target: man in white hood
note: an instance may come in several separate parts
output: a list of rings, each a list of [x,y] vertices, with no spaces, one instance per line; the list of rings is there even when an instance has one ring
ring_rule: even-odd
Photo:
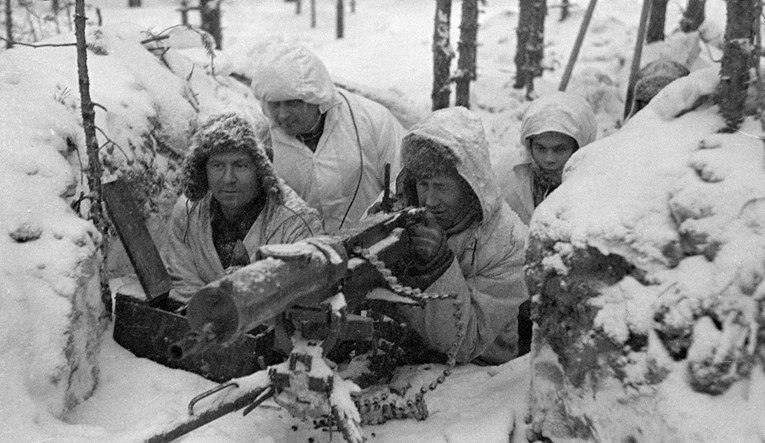
[[[441,109],[411,129],[402,142],[401,154],[407,182],[403,187],[404,198],[427,208],[425,223],[408,228],[413,248],[413,263],[400,278],[402,283],[432,293],[451,293],[456,299],[428,301],[424,307],[400,307],[408,323],[430,350],[442,353],[457,363],[476,362],[486,364],[500,364],[518,356],[518,306],[529,297],[523,277],[524,249],[527,228],[509,208],[501,197],[489,159],[488,145],[480,118],[473,112],[461,107]]]
[[[561,183],[563,167],[574,152],[595,140],[597,133],[597,125],[593,111],[589,105],[582,97],[566,92],[556,92],[537,99],[529,106],[523,116],[521,128],[521,143],[525,147],[513,164],[512,173],[498,179],[505,199],[509,205],[519,216],[524,223],[528,225],[535,208]]]
[[[405,130],[392,114],[382,105],[348,92],[336,89],[325,67],[317,56],[302,46],[272,44],[256,59],[252,79],[252,90],[270,121],[273,150],[273,164],[278,174],[311,206],[318,210],[326,231],[332,233],[359,220],[366,209],[383,190],[385,164],[391,164],[391,178],[398,172],[398,150]]]

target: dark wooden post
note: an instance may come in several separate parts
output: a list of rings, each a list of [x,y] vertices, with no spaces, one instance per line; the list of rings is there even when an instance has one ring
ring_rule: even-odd
[[[665,32],[666,12],[668,0],[652,0],[650,16],[646,34],[646,43],[650,44],[657,41],[663,41],[665,37],[664,30]]]
[[[454,55],[450,43],[450,30],[451,0],[436,0],[436,9],[434,22],[433,53],[433,86],[431,95],[432,101],[432,111],[449,107],[450,91],[450,63]]]
[[[688,0],[687,6],[680,23],[680,28],[682,32],[686,33],[698,30],[699,26],[705,21],[705,0]]]
[[[311,22],[311,28],[315,28],[316,26],[316,3],[315,5],[316,0],[311,0],[310,2]]]
[[[200,0],[201,28],[210,34],[215,41],[215,45],[216,49],[222,49],[221,6],[222,0]]]
[[[478,14],[477,0],[462,0],[462,15],[460,29],[460,40],[458,46],[459,57],[458,62],[458,73],[455,77],[456,88],[455,95],[455,105],[470,108],[470,84],[472,80],[476,78],[476,47],[478,23],[477,24]]]
[[[344,0],[337,0],[336,7],[336,38],[341,40],[344,36]]]
[[[562,0],[560,8],[561,8],[560,19],[559,19],[561,22],[568,18],[570,11],[569,12],[570,5],[570,1],[568,0]]]
[[[188,4],[188,0],[182,0],[180,4],[180,8],[179,10],[181,14],[181,24],[185,26],[189,25],[188,24],[188,11],[189,9]]]
[[[625,100],[624,119],[625,119],[629,116],[631,112],[634,93],[634,88],[639,72],[640,66],[640,62],[642,55],[642,50],[645,37],[646,22],[650,12],[651,4],[652,0],[643,0],[643,2],[639,24],[637,34],[630,75],[627,88]]]
[[[131,8],[137,7],[141,7],[142,5],[142,4],[141,0],[128,0],[128,6]]]
[[[5,43],[6,49],[10,49],[14,46],[13,39],[14,41],[13,32],[13,22],[12,13],[11,0],[5,0],[5,21],[6,35],[7,39]]]
[[[565,91],[576,61],[578,54],[583,42],[584,37],[588,28],[597,0],[590,0],[586,11],[570,56],[569,57],[568,61],[559,85],[559,91]]]

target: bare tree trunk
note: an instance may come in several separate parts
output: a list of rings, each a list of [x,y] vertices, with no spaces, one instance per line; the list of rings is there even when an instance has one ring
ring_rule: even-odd
[[[5,21],[6,35],[7,39],[5,43],[6,49],[10,49],[14,46],[13,39],[14,41],[13,32],[13,26],[12,9],[11,0],[5,0]]]
[[[221,0],[200,0],[199,9],[200,7],[201,21],[201,28],[212,36],[215,41],[215,48],[220,50],[222,46],[221,7]]]
[[[179,10],[181,14],[181,24],[185,26],[189,25],[188,24],[188,12],[189,8],[187,0],[182,0],[180,4],[180,8]]]
[[[61,33],[59,18],[60,4],[59,0],[51,0],[51,9],[52,19],[55,25],[56,29],[56,33]]]
[[[355,0],[351,0],[350,3],[350,12],[355,14],[356,2]]]
[[[706,0],[688,0],[687,7],[680,22],[680,28],[682,32],[687,33],[696,31],[705,20],[705,4]]]
[[[452,0],[436,0],[436,9],[434,22],[433,53],[433,87],[431,95],[432,101],[432,111],[449,107],[450,92],[450,64],[453,57],[454,53],[450,45],[450,21]]]
[[[516,65],[516,76],[514,88],[518,89],[526,87],[527,91],[526,95],[529,99],[533,95],[534,87],[534,78],[542,76],[541,62],[544,54],[544,21],[547,11],[546,0],[520,0],[520,9],[517,33],[517,50],[515,59]]]
[[[315,5],[316,0],[311,0],[310,2],[311,22],[311,28],[315,28],[316,26],[316,3]]]
[[[302,1],[300,0],[295,0],[296,6],[296,15],[300,15],[302,11]]]
[[[649,44],[658,41],[663,41],[665,37],[664,30],[665,32],[666,12],[668,0],[652,0],[651,11],[650,13],[648,26],[646,34],[646,43]]]
[[[344,0],[337,0],[336,13],[336,38],[341,40],[344,36]]]
[[[568,18],[570,14],[569,7],[570,9],[570,1],[568,0],[562,0],[560,8],[561,8],[560,19],[561,22]]]
[[[755,44],[758,31],[756,24],[762,9],[761,0],[727,0],[727,17],[724,48],[720,71],[721,79],[717,93],[718,103],[722,114],[726,121],[726,127],[722,132],[735,132],[740,126],[744,117],[744,105],[747,95],[747,91],[751,81],[750,71],[757,65],[759,56]]]
[[[458,73],[455,77],[456,86],[455,105],[470,108],[470,82],[476,78],[476,47],[478,23],[477,24],[478,14],[477,0],[462,0],[462,15],[460,29],[460,40],[458,46],[459,57],[458,62]]]
[[[75,31],[77,54],[78,78],[79,84],[81,113],[85,137],[86,150],[88,159],[87,178],[90,197],[90,207],[88,217],[102,235],[101,251],[103,255],[107,249],[108,224],[103,211],[102,202],[102,169],[99,156],[99,149],[96,132],[94,105],[90,95],[89,86],[89,76],[87,64],[87,45],[85,37],[86,18],[84,0],[75,0]],[[103,264],[100,270],[102,299],[107,313],[111,313],[111,294],[108,288],[108,281],[105,276],[105,270]]]

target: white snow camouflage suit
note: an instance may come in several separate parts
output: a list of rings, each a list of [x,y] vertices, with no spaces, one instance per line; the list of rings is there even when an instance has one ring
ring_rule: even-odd
[[[448,237],[448,244],[455,257],[447,271],[427,288],[426,292],[457,294],[460,308],[464,335],[457,356],[457,363],[475,361],[491,364],[501,364],[517,356],[518,348],[518,306],[529,297],[523,276],[524,250],[527,228],[502,200],[490,162],[488,146],[481,121],[476,114],[462,107],[439,110],[408,131],[447,147],[458,158],[457,171],[466,180],[480,201],[482,219]],[[400,308],[412,327],[432,349],[446,353],[454,342],[457,334],[454,317],[455,309],[452,300],[429,301],[424,309],[405,307]],[[401,155],[403,166],[412,155],[404,144]],[[417,201],[411,196],[406,197],[411,201]]]
[[[513,211],[515,211],[525,224],[529,225],[535,207],[532,186],[532,159],[528,137],[550,131],[563,133],[575,139],[580,149],[595,140],[597,133],[597,124],[591,108],[583,98],[568,92],[556,92],[537,99],[528,107],[523,117],[520,140],[523,148],[519,149],[512,163],[512,171],[497,178],[505,200]]]
[[[399,170],[398,150],[405,131],[393,115],[384,106],[357,95],[336,89],[325,67],[315,55],[303,47],[273,44],[256,60],[252,80],[252,89],[257,99],[262,102],[292,100],[296,99],[319,106],[320,112],[327,112],[322,135],[314,152],[295,137],[289,135],[272,123],[271,130],[274,157],[273,163],[278,175],[312,207],[318,210],[326,232],[333,233],[338,229],[347,211],[346,227],[360,219],[368,207],[384,188],[384,164],[391,163],[391,177],[395,177]],[[363,159],[363,168],[359,167]]]

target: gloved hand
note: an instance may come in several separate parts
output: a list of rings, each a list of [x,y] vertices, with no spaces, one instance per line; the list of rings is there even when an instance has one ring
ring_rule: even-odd
[[[401,280],[405,285],[425,290],[448,269],[454,258],[453,254],[447,242],[447,236],[431,212],[426,212],[423,223],[413,225],[407,229],[415,259],[411,266]]]
[[[446,240],[446,235],[443,229],[438,223],[432,213],[426,211],[423,223],[414,225],[408,228],[411,244],[419,266],[427,265],[443,255],[448,252],[448,246]]]

